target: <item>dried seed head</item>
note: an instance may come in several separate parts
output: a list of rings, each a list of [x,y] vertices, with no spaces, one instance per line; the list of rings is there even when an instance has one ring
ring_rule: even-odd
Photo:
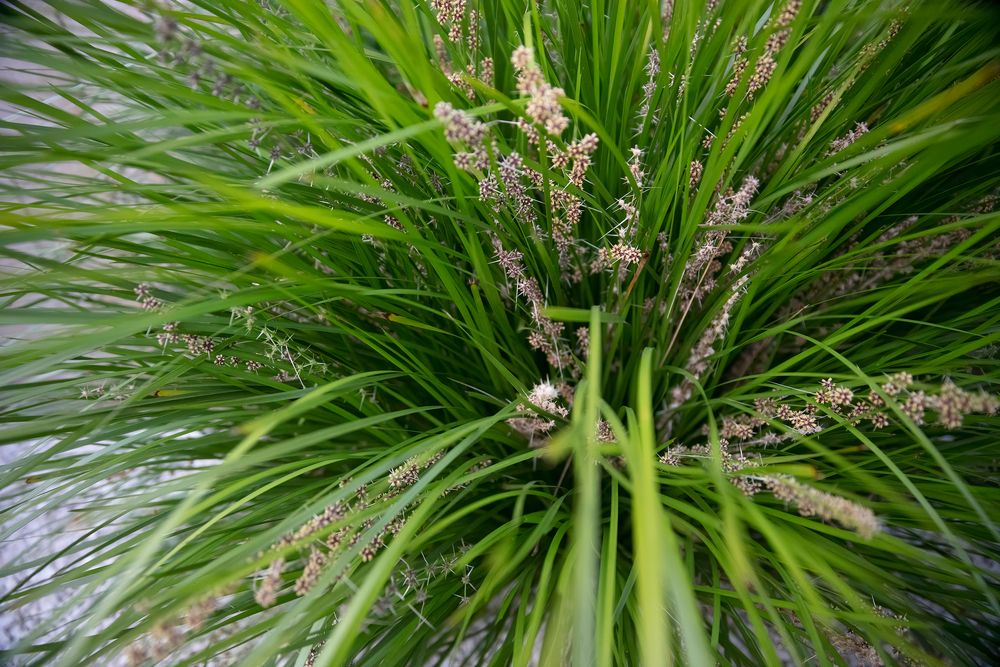
[[[272,562],[265,577],[255,594],[255,600],[265,609],[275,604],[282,582],[281,575],[284,570],[285,562],[285,558],[279,558]]]
[[[844,387],[840,387],[832,390],[829,395],[830,397],[830,401],[835,405],[849,405],[853,399],[854,395],[852,391]]]
[[[387,480],[391,488],[410,486],[418,481],[418,463],[415,458],[411,458],[398,468],[391,470]]]
[[[703,171],[703,166],[700,161],[695,160],[690,164],[690,172],[689,189],[694,190],[700,181]]]
[[[302,574],[295,582],[295,594],[299,596],[307,595],[312,589],[323,570],[323,566],[326,562],[326,557],[323,553],[314,547],[309,554],[309,559],[306,563],[305,569],[302,570]]]
[[[376,536],[370,543],[363,547],[360,553],[362,560],[366,562],[370,561],[373,559],[377,552],[384,544],[381,537]]]
[[[637,263],[641,260],[643,255],[642,251],[635,247],[626,244],[619,242],[612,247],[609,253],[614,260],[620,260],[624,267],[632,263]]]
[[[923,391],[917,391],[910,394],[901,409],[915,424],[920,425],[924,423],[924,416],[927,397]]]
[[[658,458],[659,462],[665,465],[676,466],[680,466],[682,461],[681,456],[687,452],[687,448],[682,446],[676,447],[668,447]]]
[[[599,442],[618,442],[609,424],[606,420],[599,420],[596,425],[596,437]]]
[[[186,615],[186,624],[193,630],[198,630],[204,623],[207,618],[217,607],[217,598],[211,595],[187,608]]]
[[[521,71],[529,68],[533,63],[533,54],[531,50],[523,45],[516,47],[512,53],[511,62],[517,70]]]
[[[781,49],[787,42],[788,37],[790,33],[790,29],[785,28],[770,35],[765,45],[765,51],[769,53],[775,53]]]
[[[146,662],[149,658],[149,653],[145,645],[139,642],[137,642],[128,646],[125,652],[126,661],[129,667],[137,667]]]
[[[748,83],[748,95],[752,98],[754,92],[762,88],[769,80],[775,69],[776,64],[770,53],[766,53],[759,58],[755,66],[755,70]]]
[[[832,495],[801,484],[793,478],[768,476],[763,481],[778,499],[796,503],[802,516],[818,516],[826,520],[835,520],[846,528],[853,529],[863,538],[870,539],[881,529],[874,514],[870,509],[837,496]]]
[[[738,57],[734,64],[733,74],[730,80],[727,84],[725,91],[727,96],[732,97],[738,88],[742,77],[746,69],[748,62],[746,58]]]
[[[801,7],[801,0],[790,0],[783,8],[774,21],[774,27],[778,28],[782,28],[788,25],[793,21]]]
[[[859,122],[855,124],[855,129],[848,132],[844,137],[834,140],[830,145],[830,155],[838,153],[854,143],[855,141],[868,132],[868,128],[865,123]]]

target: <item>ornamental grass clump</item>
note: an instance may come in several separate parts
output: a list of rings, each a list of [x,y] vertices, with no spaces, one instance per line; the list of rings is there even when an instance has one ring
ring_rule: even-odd
[[[6,661],[18,665],[651,665],[991,665],[1000,663],[1000,501],[997,466],[1000,317],[1000,53],[995,10],[978,2],[510,0],[66,2],[11,5],[4,34],[2,229],[4,336],[0,368],[3,443],[0,602]]]

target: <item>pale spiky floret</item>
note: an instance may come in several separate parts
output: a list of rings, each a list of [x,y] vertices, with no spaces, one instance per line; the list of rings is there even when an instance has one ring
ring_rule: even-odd
[[[801,484],[790,477],[769,477],[764,478],[765,483],[778,499],[795,503],[801,516],[818,516],[826,520],[833,520],[848,528],[855,530],[862,537],[870,540],[881,528],[873,512],[864,506]]]
[[[301,575],[296,581],[294,589],[297,596],[302,596],[308,594],[321,574],[322,567],[326,561],[325,555],[320,551],[314,548],[311,552],[305,567]]]
[[[547,441],[545,435],[556,425],[556,421],[547,419],[540,415],[528,417],[519,417],[507,419],[507,423],[517,431],[530,438],[532,447],[542,447]],[[535,385],[526,398],[527,402],[547,412],[564,418],[569,415],[569,410],[557,403],[560,397],[560,393],[557,387],[545,381]],[[528,409],[526,404],[522,403],[517,406],[518,411],[524,411]],[[537,433],[543,434],[541,438],[535,438]]]
[[[632,263],[638,263],[642,257],[642,251],[636,248],[620,242],[612,247],[609,254],[613,259],[621,261],[624,266]]]
[[[535,385],[528,396],[528,401],[536,405],[540,406],[544,403],[554,401],[559,397],[559,393],[556,387],[547,381],[544,381]]]
[[[265,608],[271,607],[276,603],[279,590],[282,583],[281,575],[284,569],[285,562],[284,558],[279,558],[272,562],[267,572],[255,594],[255,599],[258,604]]]
[[[838,153],[854,143],[862,136],[868,133],[868,128],[865,122],[857,122],[853,130],[848,131],[843,137],[835,140],[830,143],[830,150],[831,154]]]
[[[409,486],[418,481],[418,474],[419,468],[417,458],[411,458],[398,468],[391,470],[388,477],[388,483],[390,487],[400,487]]]
[[[775,69],[776,64],[769,52],[760,57],[756,63],[754,72],[749,81],[747,88],[748,93],[752,98],[753,93],[763,88],[769,80]]]

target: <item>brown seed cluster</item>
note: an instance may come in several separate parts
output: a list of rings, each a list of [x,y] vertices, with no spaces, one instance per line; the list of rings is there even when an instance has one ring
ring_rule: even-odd
[[[748,95],[751,99],[754,93],[762,88],[769,80],[774,71],[776,64],[769,51],[759,58],[755,66],[755,70],[748,83]]]
[[[748,59],[742,57],[738,57],[734,64],[733,74],[730,80],[727,84],[725,91],[727,96],[732,97],[738,88],[743,75],[746,70]]]
[[[696,160],[691,163],[690,167],[689,190],[694,191],[700,181],[703,171],[703,166],[701,162]]]

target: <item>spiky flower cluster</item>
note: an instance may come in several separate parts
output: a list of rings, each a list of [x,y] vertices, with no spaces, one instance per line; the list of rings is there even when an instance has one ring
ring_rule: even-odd
[[[829,418],[846,421],[855,427],[866,421],[876,430],[889,426],[898,409],[918,425],[925,425],[925,410],[932,410],[938,413],[937,424],[950,430],[962,427],[965,415],[975,414],[994,415],[1000,410],[1000,401],[994,396],[981,392],[971,392],[960,389],[948,378],[939,387],[937,394],[928,394],[925,390],[911,389],[915,379],[910,373],[902,372],[893,375],[880,386],[881,391],[870,391],[864,399],[850,388],[835,383],[832,378],[824,379],[816,391],[804,397],[810,399],[797,404],[787,397],[775,395],[755,399],[755,414],[742,416],[736,419],[726,418],[720,434],[725,438],[738,439],[746,444],[761,445],[775,444],[796,434],[820,433],[824,428],[822,419]],[[779,426],[778,430],[756,430],[767,425]]]
[[[749,214],[749,204],[759,184],[755,177],[748,176],[739,191],[734,193],[730,187],[718,197],[714,209],[706,215],[705,225],[718,226],[722,228],[708,230],[696,236],[694,250],[686,262],[680,287],[684,302],[684,312],[689,311],[695,301],[701,301],[718,287],[718,274],[723,267],[718,258],[733,251],[733,245],[727,239],[729,232],[724,226],[736,224]],[[753,242],[744,251],[745,257],[737,261],[738,271],[749,261],[752,255],[760,252],[761,244]]]
[[[162,311],[164,307],[164,301],[152,296],[150,291],[150,287],[148,283],[143,282],[138,284],[134,289],[134,291],[141,303],[143,310],[150,312],[158,313]]]
[[[517,87],[519,92],[532,96],[526,108],[526,115],[531,118],[531,122],[543,126],[547,134],[558,137],[568,127],[569,121],[562,113],[559,98],[566,96],[563,89],[551,86],[545,82],[543,73],[534,60],[533,51],[522,44],[513,51],[511,61],[517,72],[518,80]]]
[[[862,73],[868,68],[875,57],[898,33],[902,25],[898,19],[892,19],[883,39],[876,44],[866,44],[861,50],[858,67],[858,74]],[[826,91],[821,99],[811,108],[810,119],[814,124],[833,102],[836,96],[838,85],[831,85],[830,89]],[[846,84],[848,90],[852,87],[856,79],[851,77]]]
[[[745,37],[742,42],[738,42],[734,44],[734,52],[736,56],[733,67],[733,73],[731,78],[727,84],[725,91],[727,96],[731,97],[736,93],[749,61],[741,55],[745,46]]]
[[[773,58],[770,52],[761,56],[756,63],[754,72],[749,81],[747,89],[749,98],[752,98],[754,93],[762,88],[770,79],[776,67],[776,63]]]
[[[735,192],[730,188],[718,198],[715,209],[706,216],[705,224],[714,225],[728,225],[735,224],[749,216],[749,205],[760,184],[758,179],[753,176],[746,176],[739,190]]]
[[[743,275],[732,286],[732,292],[720,311],[705,330],[697,345],[692,350],[686,368],[697,380],[708,368],[708,357],[715,353],[713,345],[718,340],[724,336],[732,309],[742,295],[744,286],[749,276]],[[670,408],[677,408],[690,398],[694,387],[694,381],[686,376],[680,384],[671,391],[671,397]]]
[[[232,595],[237,588],[231,585],[213,590],[210,594],[197,596],[180,615],[174,618],[161,620],[150,629],[148,636],[139,638],[128,646],[124,653],[128,667],[138,667],[149,660],[162,661],[184,644],[186,631],[180,626],[186,625],[189,632],[195,633],[202,629],[209,617],[227,601],[220,599]],[[224,624],[216,630],[217,636],[222,637],[230,634],[237,629],[237,624]]]
[[[600,442],[609,442],[613,443],[618,441],[608,421],[602,419],[597,422],[595,429],[595,433],[596,439]]]
[[[734,455],[730,450],[730,444],[724,439],[720,439],[721,469],[726,473],[730,482],[746,496],[752,497],[765,489],[771,492],[774,497],[787,503],[795,503],[800,515],[805,517],[816,516],[828,521],[835,521],[844,527],[856,531],[862,538],[871,539],[880,529],[880,524],[870,509],[839,496],[823,492],[799,482],[789,475],[760,474],[753,471],[761,465],[759,461],[748,458],[742,453]],[[707,461],[711,459],[711,448],[705,444],[689,449],[683,446],[668,448],[659,457],[659,462],[666,466],[680,466],[685,459],[701,459]]]
[[[210,354],[214,348],[214,341],[212,338],[188,334],[181,337],[187,346],[190,353],[195,356],[203,354]]]
[[[368,501],[368,484],[360,485],[356,492],[358,503],[354,508],[346,502],[337,501],[325,508],[322,513],[301,526],[293,533],[284,536],[269,549],[275,556],[268,566],[255,593],[255,600],[265,609],[276,604],[284,581],[282,576],[287,566],[286,556],[276,554],[308,546],[310,550],[301,573],[297,578],[293,589],[296,595],[303,596],[313,590],[332,554],[341,547],[352,548],[357,546],[364,532],[375,524],[377,516],[364,517],[357,529],[352,525],[343,525],[337,530],[331,529],[335,523],[343,523],[351,515],[373,507],[376,503],[389,501],[398,496],[404,488],[417,482],[420,470],[430,468],[442,459],[444,452],[439,451],[421,463],[421,457],[412,457],[399,467],[390,471],[383,483],[387,491],[377,495],[372,502]],[[371,562],[385,543],[385,539],[397,535],[405,522],[404,516],[397,516],[381,532],[360,548],[357,555],[361,562]],[[466,473],[471,475],[491,465],[491,461],[487,460],[473,465]],[[545,386],[528,398],[541,401],[549,394]],[[565,416],[565,408],[557,408],[556,413]],[[351,480],[342,480],[341,487],[346,486]],[[463,483],[451,489],[466,488]]]
[[[640,119],[644,119],[650,117],[650,122],[655,125],[658,121],[657,115],[650,116],[653,101],[653,97],[658,87],[658,79],[660,72],[660,61],[659,52],[654,44],[650,49],[648,60],[645,69],[648,80],[643,86],[643,100],[639,112]]]
[[[543,447],[548,441],[546,435],[556,425],[556,421],[548,419],[540,415],[535,415],[527,417],[517,417],[508,419],[507,423],[517,431],[529,437],[531,447]],[[554,415],[564,418],[568,416],[569,410],[557,403],[560,397],[560,392],[557,387],[547,382],[543,382],[535,385],[526,398],[528,403]],[[516,407],[519,412],[529,410],[525,403],[521,403]],[[536,434],[542,434],[542,437],[536,439]]]
[[[699,161],[696,160],[691,162],[690,169],[689,188],[693,193],[700,181],[703,171],[703,164]]]
[[[465,17],[466,0],[431,0],[431,8],[438,12],[437,19],[442,26],[449,27],[449,40],[456,44],[460,44],[462,37],[462,22]],[[470,28],[475,24],[470,15]],[[475,46],[470,45],[473,50],[475,50]]]
[[[552,86],[545,82],[543,73],[535,62],[533,52],[523,44],[515,49],[511,57],[518,79],[517,88],[520,93],[532,96],[524,110],[529,119],[519,118],[517,123],[531,144],[540,145],[542,141],[541,128],[550,137],[559,137],[569,124],[569,120],[563,115],[559,99],[565,96],[563,89]],[[568,181],[578,188],[583,188],[584,177],[591,163],[590,156],[598,146],[597,134],[589,134],[571,143],[563,152],[555,144],[547,139],[545,145],[555,168],[563,169],[572,164],[568,174]],[[535,187],[540,187],[543,183],[537,182]]]
[[[598,138],[595,132],[584,136],[572,142],[567,148],[564,154],[564,164],[572,164],[567,176],[569,182],[577,188],[583,188],[585,176],[591,164],[591,156],[598,146]],[[554,165],[560,157],[560,153],[554,153]]]
[[[564,327],[563,323],[553,321],[543,314],[544,297],[535,278],[525,276],[525,270],[521,262],[523,254],[516,250],[505,251],[500,239],[493,237],[495,261],[503,268],[508,279],[516,285],[518,295],[526,299],[530,317],[539,329],[529,332],[527,339],[532,348],[543,351],[549,364],[560,371],[567,370],[575,377],[579,375],[579,369],[568,349],[564,346],[560,347],[560,340]]]
[[[641,250],[635,247],[619,242],[610,249],[608,254],[614,261],[621,261],[623,266],[627,266],[633,263],[639,263],[642,258],[643,254]]]
[[[769,35],[764,47],[764,52],[757,60],[747,85],[747,98],[752,99],[755,93],[764,87],[770,79],[777,65],[775,57],[787,42],[790,32],[788,26],[795,17],[800,7],[800,2],[794,0],[786,4],[781,13],[770,21],[770,29],[774,31]],[[747,37],[742,35],[733,40],[733,70],[732,75],[725,88],[726,95],[730,97],[734,96],[746,71],[749,61],[744,55],[747,49],[748,41]]]
[[[981,392],[971,392],[960,389],[950,380],[946,379],[935,396],[913,388],[914,378],[910,373],[900,372],[891,376],[880,387],[880,391],[870,391],[865,401],[855,391],[828,378],[821,381],[817,390],[798,408],[784,395],[761,396],[754,400],[755,412],[724,418],[719,433],[723,468],[732,483],[749,497],[766,488],[779,499],[795,503],[803,516],[817,516],[856,531],[863,537],[871,537],[879,528],[873,513],[862,506],[842,498],[806,486],[787,476],[755,473],[746,469],[759,467],[758,461],[746,457],[746,452],[824,431],[823,418],[831,418],[857,426],[866,421],[875,430],[890,425],[890,417],[897,409],[918,425],[925,424],[925,409],[938,412],[937,424],[948,429],[961,428],[965,415],[977,413],[995,416],[1000,410],[1000,399]],[[690,447],[676,444],[660,453],[659,462],[667,466],[678,466],[688,459],[709,459],[712,450],[707,444]],[[730,442],[739,442],[740,455],[732,455]],[[701,432],[707,436],[711,431],[706,423]]]
[[[614,230],[620,240],[609,249],[601,248],[596,261],[592,263],[592,271],[596,272],[608,268],[615,263],[619,263],[612,293],[618,293],[627,268],[632,264],[639,264],[646,254],[634,244],[638,229],[640,200],[628,179],[624,177],[624,182],[630,189],[626,196],[618,199],[616,205],[624,212],[624,219]],[[629,171],[635,184],[641,191],[644,186],[645,173],[641,160],[643,152],[638,146],[633,146],[630,151],[631,155],[628,164]]]
[[[914,272],[914,267],[925,260],[943,256],[957,244],[969,238],[977,227],[956,225],[960,220],[960,216],[950,216],[939,221],[940,232],[918,235],[911,239],[895,242],[893,254],[887,254],[879,249],[920,222],[919,216],[910,216],[881,233],[872,243],[862,243],[858,234],[853,236],[836,257],[842,257],[850,253],[851,259],[843,263],[840,268],[827,271],[823,277],[795,296],[781,311],[787,313],[796,312],[809,304],[843,297],[862,291],[875,289],[898,275],[904,275]],[[992,210],[992,194],[977,200],[970,206],[968,214],[974,215]],[[873,244],[875,249],[864,250]]]
[[[754,471],[761,466],[759,461],[748,457],[741,453],[735,454],[730,451],[732,447],[725,438],[720,438],[719,443],[722,469],[731,483],[747,496],[752,497],[766,488],[774,497],[787,503],[796,503],[800,516],[818,516],[823,519],[835,521],[844,527],[856,531],[862,538],[871,539],[880,529],[880,524],[870,509],[841,497],[821,491],[801,483],[789,475],[762,474]],[[707,462],[712,458],[711,446],[699,445],[694,447],[676,446],[668,448],[661,453],[658,459],[664,466],[680,466],[687,459],[700,459]]]
[[[862,538],[871,539],[880,529],[880,525],[874,513],[868,508],[835,495],[823,492],[800,483],[790,476],[765,476],[762,481],[777,499],[796,504],[801,516],[818,516],[824,520],[835,521],[844,527],[856,531]]]
[[[773,28],[783,28],[789,25],[797,15],[801,7],[801,0],[789,0],[783,7],[780,13],[774,19]]]
[[[822,630],[831,643],[842,656],[855,655],[859,665],[871,665],[875,667],[881,667],[884,663],[882,656],[877,648],[867,640],[852,629],[848,627],[842,633],[829,628]],[[901,652],[898,643],[892,642],[892,655],[900,665],[915,666],[917,663]],[[906,615],[900,616],[881,606],[877,605],[869,611],[882,618],[906,620]],[[911,630],[904,625],[899,625],[893,628],[900,638],[906,641],[911,640]]]
[[[389,488],[398,488],[412,485],[418,481],[419,463],[416,456],[407,460],[403,465],[398,468],[391,470],[388,479]]]
[[[512,152],[498,160],[496,172],[499,176],[506,193],[506,200],[516,219],[524,224],[533,225],[537,219],[537,213],[535,204],[521,178],[525,175],[533,176],[535,172],[524,167],[523,158],[516,152]],[[490,174],[491,179],[495,176]]]
[[[324,553],[313,547],[311,550],[307,563],[301,575],[296,581],[294,591],[297,596],[303,596],[309,593],[322,572],[322,568],[327,559]]]
[[[830,145],[830,154],[836,154],[850,146],[862,136],[868,132],[867,124],[862,122],[858,122],[853,130],[851,130],[843,137],[834,140]]]
[[[467,152],[456,152],[454,158],[456,166],[462,169],[484,169],[489,166],[489,154],[484,144],[487,128],[485,124],[475,120],[465,112],[455,108],[449,103],[441,101],[435,106],[434,113],[435,117],[445,125],[445,138],[451,142],[464,144],[471,150]]]
[[[479,76],[480,80],[490,87],[494,87],[494,60],[490,57],[485,57],[480,62],[480,71]]]
[[[278,558],[271,562],[265,575],[260,585],[257,589],[254,596],[257,603],[265,609],[275,604],[283,582],[282,575],[285,565],[285,558]]]

